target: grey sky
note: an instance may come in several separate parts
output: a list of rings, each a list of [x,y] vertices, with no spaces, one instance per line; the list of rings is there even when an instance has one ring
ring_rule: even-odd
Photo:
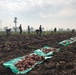
[[[0,19],[2,22],[2,27],[6,26],[13,27],[14,25],[13,20],[14,22],[14,17],[17,17],[18,18],[18,22],[17,26],[19,26],[19,24],[23,24],[22,25],[25,30],[29,24],[31,26],[37,28],[38,28],[40,24],[45,28],[50,29],[55,27],[60,28],[76,28],[75,25],[76,27],[76,0],[0,0]]]

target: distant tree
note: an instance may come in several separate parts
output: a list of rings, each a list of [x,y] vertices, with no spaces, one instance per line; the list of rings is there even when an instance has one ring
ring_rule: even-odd
[[[46,30],[44,29],[46,28],[42,27],[42,31]]]
[[[6,32],[6,29],[8,29],[7,25],[6,27],[5,25],[4,29]]]
[[[66,31],[62,28],[59,28],[58,31]]]
[[[34,30],[33,26],[32,28],[31,26],[30,31],[33,32]]]
[[[53,29],[51,27],[51,31],[53,31]]]
[[[72,31],[68,28],[65,30],[70,31]]]
[[[13,30],[16,31],[18,29],[14,27],[13,26]]]

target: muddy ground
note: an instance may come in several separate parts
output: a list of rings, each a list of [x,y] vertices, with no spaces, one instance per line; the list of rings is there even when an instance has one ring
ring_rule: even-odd
[[[61,48],[61,50],[59,52],[55,53],[54,53],[52,58],[44,61],[42,64],[34,66],[36,67],[34,68],[33,69],[33,70],[23,75],[76,75],[76,42],[73,42],[75,43],[68,45],[70,46],[65,47],[58,44],[59,42],[72,37],[76,36],[76,33],[57,33],[53,34],[49,34],[40,36],[41,35],[21,35],[17,34],[17,35],[12,34],[11,36],[1,35],[0,36],[0,75],[17,75],[15,74],[9,69],[4,67],[3,64],[5,62],[18,57],[23,56],[28,54],[33,53],[33,51],[39,48],[42,48],[44,46],[49,46],[57,48]]]

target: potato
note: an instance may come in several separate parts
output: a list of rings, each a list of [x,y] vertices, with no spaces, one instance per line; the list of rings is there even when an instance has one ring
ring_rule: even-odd
[[[41,61],[45,58],[43,56],[39,56],[34,54],[31,55],[29,55],[24,58],[22,58],[22,60],[17,62],[15,65],[18,69],[19,71],[23,71],[27,69],[32,67],[36,62]]]

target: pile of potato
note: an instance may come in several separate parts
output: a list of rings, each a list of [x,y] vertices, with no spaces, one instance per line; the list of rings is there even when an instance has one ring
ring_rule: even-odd
[[[58,49],[56,48],[50,48],[46,49],[48,48],[43,48],[42,51],[46,54],[50,52],[56,51]]]
[[[17,62],[15,65],[19,71],[23,71],[28,69],[29,68],[30,68],[37,62],[44,60],[44,57],[43,56],[39,56],[34,54],[30,55],[28,55],[24,58],[22,58],[22,60]]]

